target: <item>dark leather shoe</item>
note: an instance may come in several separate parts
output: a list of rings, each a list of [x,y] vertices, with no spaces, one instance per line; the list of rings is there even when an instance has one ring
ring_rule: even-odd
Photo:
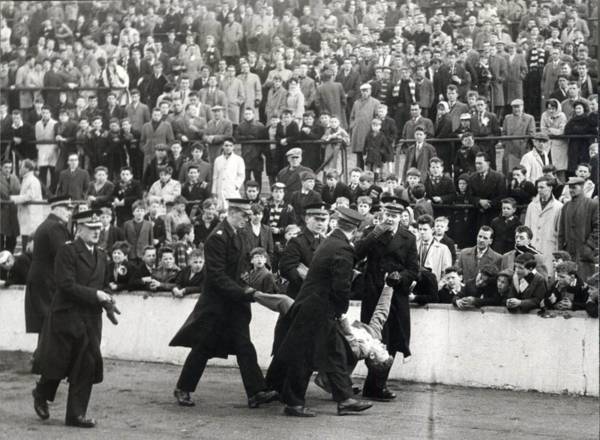
[[[354,396],[355,395],[359,395],[362,391],[362,389],[358,386],[353,386],[352,388]]]
[[[175,388],[174,392],[174,396],[177,400],[178,404],[181,406],[191,407],[196,405],[195,404],[193,400],[192,400],[189,392],[180,390]]]
[[[36,389],[32,390],[32,394],[34,401],[34,409],[37,415],[43,420],[47,420],[50,416],[47,402],[44,398],[40,396]]]
[[[315,417],[317,414],[313,411],[303,406],[290,406],[286,405],[284,408],[284,414],[288,416],[297,417]]]
[[[249,408],[258,408],[262,404],[264,404],[279,400],[279,393],[276,391],[271,390],[267,391],[261,391],[252,396],[248,400],[248,404]]]
[[[372,403],[371,402],[350,398],[338,403],[337,411],[339,416],[345,415],[349,415],[358,413],[366,410],[372,407]]]
[[[87,418],[84,416],[76,416],[78,417],[71,418],[67,418],[65,424],[68,426],[83,428],[93,428],[97,425],[95,420],[91,418]]]
[[[393,400],[397,397],[395,393],[391,391],[386,387],[380,390],[373,390],[368,392],[365,390],[363,390],[363,397],[374,401],[383,402],[389,402]]]

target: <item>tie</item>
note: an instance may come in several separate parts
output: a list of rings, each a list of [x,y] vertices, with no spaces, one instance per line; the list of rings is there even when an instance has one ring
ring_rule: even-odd
[[[544,167],[548,163],[546,154],[545,152],[541,155],[542,160]]]
[[[427,251],[426,246],[424,242],[422,242],[420,248],[420,267],[424,267],[427,255]]]
[[[480,173],[481,179],[483,181],[485,181],[486,175],[485,173]]]

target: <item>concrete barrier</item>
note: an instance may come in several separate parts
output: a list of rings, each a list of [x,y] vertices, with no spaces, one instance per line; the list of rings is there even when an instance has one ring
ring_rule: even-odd
[[[551,393],[568,393],[599,396],[599,331],[598,320],[589,318],[582,312],[570,313],[571,319],[560,316],[553,319],[543,319],[535,315],[511,315],[502,308],[460,312],[450,306],[437,304],[411,309],[412,333],[411,348],[414,354],[404,362],[398,358],[389,377],[412,381],[466,386],[539,391]],[[185,320],[195,304],[195,298],[174,299],[169,294],[155,293],[150,297],[144,292],[118,294],[117,301],[122,312],[119,325],[115,327],[105,318],[102,346],[104,357],[128,360],[162,362],[182,364],[189,349],[168,347],[169,341]],[[36,335],[24,333],[24,290],[21,285],[0,290],[0,350],[17,350],[32,351],[36,343]],[[276,314],[254,303],[251,333],[257,350],[260,367],[266,368],[269,364],[274,324],[277,318]],[[226,360],[214,359],[210,364],[236,366],[235,356]],[[359,303],[352,303],[348,314],[354,319],[359,317]],[[361,362],[355,373],[363,376],[367,371]]]

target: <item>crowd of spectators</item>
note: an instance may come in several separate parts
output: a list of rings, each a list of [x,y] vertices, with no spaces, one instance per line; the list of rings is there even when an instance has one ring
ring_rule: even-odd
[[[93,2],[3,2],[0,11],[1,248],[3,265],[15,266],[14,252],[19,235],[23,251],[41,220],[39,200],[65,196],[102,212],[102,246],[112,253],[112,289],[171,290],[177,297],[194,291],[202,271],[202,243],[226,212],[227,199],[243,196],[255,204],[243,238],[248,241],[248,271],[263,270],[262,256],[275,275],[289,239],[311,225],[308,206],[353,206],[368,217],[361,231],[381,220],[381,198],[395,197],[407,206],[401,223],[417,235],[421,273],[410,295],[413,302],[448,301],[460,308],[505,304],[510,310],[528,311],[536,307],[582,309],[589,298],[586,280],[595,273],[598,260],[598,6],[595,2],[556,0],[546,2],[515,0],[458,1],[451,5],[435,2],[283,0],[218,3],[194,0],[117,0]],[[285,277],[275,277],[273,288],[286,289]],[[349,161],[356,165],[345,174],[339,171]],[[336,225],[333,215],[323,233]]]

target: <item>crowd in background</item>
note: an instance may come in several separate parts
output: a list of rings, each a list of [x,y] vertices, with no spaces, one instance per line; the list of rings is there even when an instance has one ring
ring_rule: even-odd
[[[537,308],[584,309],[598,297],[586,282],[598,263],[598,4],[584,1],[458,1],[450,6],[437,2],[283,0],[240,2],[142,1],[3,2],[0,12],[1,249],[0,261],[6,268],[27,267],[27,246],[43,218],[43,206],[31,202],[65,197],[101,211],[103,226],[100,245],[112,253],[112,290],[133,289],[168,290],[177,296],[195,292],[202,269],[202,243],[226,213],[227,199],[243,196],[254,204],[246,230],[248,272],[270,270],[276,275],[253,277],[269,283],[273,291],[288,291],[303,278],[297,266],[307,245],[313,251],[317,243],[298,243],[301,235],[324,235],[335,226],[335,216],[317,222],[306,208],[318,204],[354,207],[368,218],[359,230],[368,232],[381,222],[384,197],[394,197],[405,206],[401,225],[416,234],[420,273],[411,290],[412,302],[450,302],[462,308],[501,304],[522,312]],[[13,257],[19,235],[23,255]],[[340,170],[347,161],[354,163],[345,175]]]

